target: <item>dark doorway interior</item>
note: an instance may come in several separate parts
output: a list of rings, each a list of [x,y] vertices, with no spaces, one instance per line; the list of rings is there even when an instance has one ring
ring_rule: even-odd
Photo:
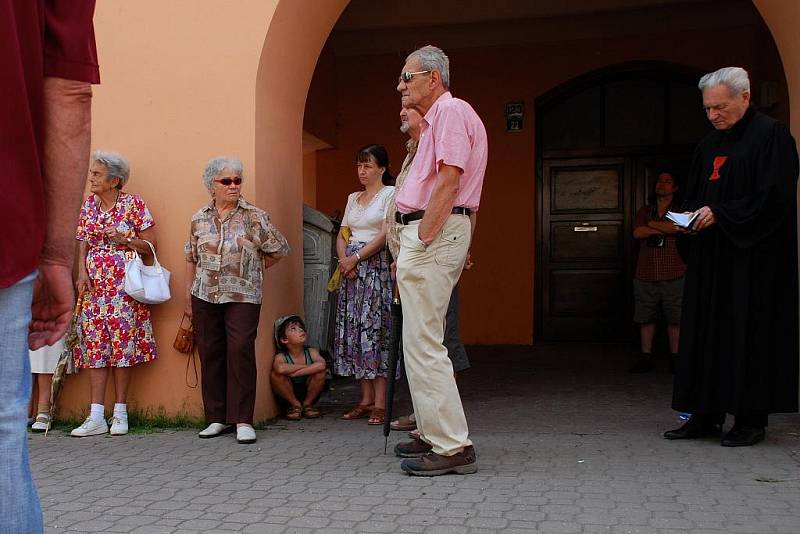
[[[647,63],[620,66],[589,74],[553,90],[536,101],[537,133],[537,249],[535,330],[538,341],[624,341],[632,338],[632,294],[631,277],[636,251],[631,235],[636,211],[645,204],[658,174],[663,170],[673,171],[680,183],[686,172],[694,145],[710,129],[701,111],[701,100],[696,85],[700,73],[676,65]]]

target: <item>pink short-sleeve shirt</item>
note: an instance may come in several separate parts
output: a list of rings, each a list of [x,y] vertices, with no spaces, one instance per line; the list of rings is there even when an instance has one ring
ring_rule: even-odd
[[[408,213],[426,209],[437,179],[439,166],[443,164],[457,167],[463,171],[459,181],[459,187],[454,206],[462,206],[478,211],[481,193],[488,155],[488,146],[485,128],[479,116],[467,102],[453,97],[450,92],[446,92],[437,99],[422,120],[420,139],[416,155],[404,182],[397,192],[395,198],[398,211]]]

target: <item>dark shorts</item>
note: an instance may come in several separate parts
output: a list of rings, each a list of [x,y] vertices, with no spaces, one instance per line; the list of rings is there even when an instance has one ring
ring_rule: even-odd
[[[684,276],[673,280],[650,282],[634,279],[634,296],[635,302],[634,323],[651,323],[655,321],[660,307],[664,316],[669,324],[680,324]]]

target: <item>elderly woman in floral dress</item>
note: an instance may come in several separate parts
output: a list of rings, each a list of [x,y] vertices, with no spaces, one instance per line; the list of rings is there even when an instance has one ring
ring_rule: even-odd
[[[70,432],[75,438],[109,433],[109,427],[104,417],[104,399],[109,370],[113,369],[116,401],[111,422],[110,435],[123,435],[128,432],[127,397],[133,366],[156,359],[157,355],[148,306],[133,299],[124,292],[125,263],[139,253],[143,255],[145,263],[152,263],[152,254],[147,241],[156,246],[153,217],[141,197],[122,191],[129,178],[129,163],[119,154],[97,150],[93,155],[89,171],[90,195],[82,205],[76,237],[79,241],[79,259],[78,290],[86,293],[79,324],[80,343],[74,348],[73,355],[77,367],[87,369],[90,379],[91,399],[90,414],[83,424]]]
[[[212,438],[236,429],[237,441],[243,444],[256,442],[256,435],[253,426],[256,386],[255,342],[261,307],[263,272],[289,253],[290,248],[284,236],[272,225],[266,212],[251,204],[242,197],[243,165],[239,158],[219,157],[208,161],[203,174],[203,183],[211,195],[211,202],[191,216],[190,237],[185,247],[186,263],[186,296],[185,313],[192,317],[202,368],[202,394],[207,427],[199,433],[199,438]]]

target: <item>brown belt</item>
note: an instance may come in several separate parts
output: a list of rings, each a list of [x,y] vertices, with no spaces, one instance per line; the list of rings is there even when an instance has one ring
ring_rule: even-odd
[[[423,218],[425,212],[424,210],[420,210],[405,214],[398,212],[395,213],[395,221],[399,224],[406,225],[413,221],[419,220]],[[471,216],[471,209],[466,207],[458,206],[452,209],[451,214],[462,214],[467,216]]]

